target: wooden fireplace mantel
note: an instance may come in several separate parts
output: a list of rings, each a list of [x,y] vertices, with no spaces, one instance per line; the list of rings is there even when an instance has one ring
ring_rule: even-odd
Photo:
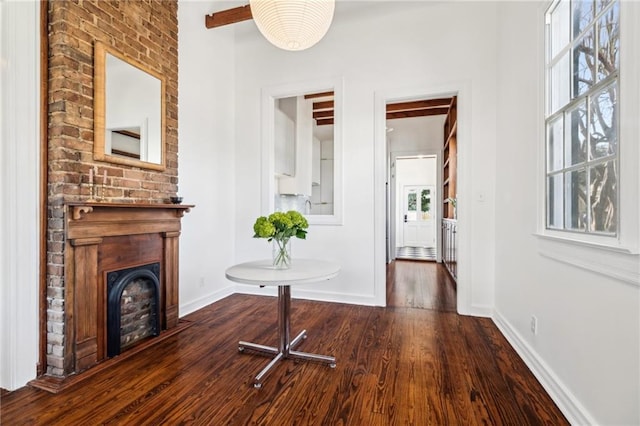
[[[160,266],[160,302],[161,330],[170,330],[178,325],[179,238],[181,229],[181,219],[194,205],[168,204],[84,203],[66,203],[65,280],[65,320],[66,326],[64,368],[65,374],[76,374],[106,360],[106,274],[111,271],[158,262]]]
[[[95,207],[96,210],[108,210],[117,213],[124,209],[130,212],[130,209],[151,210],[164,210],[173,211],[178,217],[182,217],[184,214],[189,212],[195,205],[170,204],[148,203],[100,203],[81,202],[77,203],[68,203],[67,205],[70,210],[72,220],[81,220],[83,216],[93,212]],[[126,216],[130,216],[128,212]]]

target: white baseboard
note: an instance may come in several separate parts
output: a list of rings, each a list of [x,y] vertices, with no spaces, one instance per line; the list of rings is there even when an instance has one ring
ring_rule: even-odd
[[[492,306],[477,305],[473,305],[466,309],[461,309],[458,306],[458,314],[463,315],[477,317],[492,318],[494,312]]]
[[[291,295],[295,298],[327,302],[350,304],[369,306],[377,306],[376,301],[374,296],[355,294],[335,293],[298,289]]]
[[[535,376],[568,420],[573,425],[593,425],[598,424],[582,405],[578,400],[547,364],[507,320],[498,312],[494,310],[493,320],[498,328]]]
[[[292,288],[292,298],[311,300],[318,301],[361,305],[368,306],[377,306],[375,297],[366,295],[354,294],[337,293],[308,290],[297,288]],[[266,286],[262,288],[252,285],[244,285],[240,284],[236,286],[236,292],[242,294],[260,295],[277,296],[277,288],[273,286]]]
[[[231,285],[229,286],[210,294],[185,304],[181,304],[179,307],[179,317],[183,317],[217,301],[235,293],[235,286]]]

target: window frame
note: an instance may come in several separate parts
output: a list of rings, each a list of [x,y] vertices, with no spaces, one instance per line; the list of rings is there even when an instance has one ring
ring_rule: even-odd
[[[615,7],[613,3],[617,3],[619,18],[621,14],[621,0],[612,0],[599,11],[595,10],[595,2],[593,2],[594,14],[585,27],[576,34],[574,30],[573,10],[569,7],[567,17],[566,29],[570,34],[562,45],[556,46],[557,51],[553,51],[553,24],[552,15],[564,0],[554,0],[545,10],[544,39],[545,37],[544,66],[545,90],[544,95],[545,147],[545,229],[563,233],[580,234],[609,238],[617,238],[619,234],[620,214],[620,164],[619,160],[620,122],[620,63],[615,71],[598,82],[597,77],[597,67],[592,68],[594,83],[582,93],[574,94],[574,78],[575,74],[573,53],[575,49],[589,33],[593,33],[593,47],[598,50],[600,37],[599,22]],[[590,188],[591,176],[597,167],[612,162],[617,171],[615,216],[616,229],[612,232],[591,229],[592,211],[589,191],[587,194],[586,217],[584,229],[570,226],[569,221],[571,209],[566,177],[574,173],[585,173],[586,188]],[[614,123],[617,147],[615,153],[595,158],[591,154],[591,134],[588,130],[586,139],[585,158],[581,161],[571,164],[567,163],[567,144],[571,144],[569,132],[568,117],[572,112],[578,110],[582,103],[590,128],[592,104],[606,89],[615,86],[617,95],[616,104],[617,121]],[[565,57],[568,61],[568,77],[567,83],[568,97],[566,102],[554,108],[553,100],[556,95],[551,89],[553,69],[562,62]],[[557,176],[561,178],[562,205],[559,213],[561,226],[553,226],[550,214],[550,194],[549,179]],[[550,166],[552,152],[549,152],[549,135],[550,125],[560,120],[562,130],[561,165],[557,167]],[[618,23],[620,33],[620,17]],[[619,52],[618,62],[621,56]]]
[[[537,238],[538,253],[542,256],[600,274],[628,284],[640,287],[640,201],[640,80],[634,77],[640,74],[640,55],[625,55],[625,52],[640,51],[640,26],[633,25],[640,20],[640,2],[619,1],[620,23],[620,49],[618,91],[624,94],[619,100],[618,135],[618,224],[616,237],[547,228],[547,141],[546,137],[548,80],[547,75],[547,13],[556,1],[547,1],[539,7],[538,54],[539,59],[538,122],[538,203],[537,226],[534,234]]]

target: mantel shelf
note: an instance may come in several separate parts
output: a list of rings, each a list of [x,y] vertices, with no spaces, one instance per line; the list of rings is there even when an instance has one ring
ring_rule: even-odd
[[[100,238],[105,236],[130,235],[163,232],[180,232],[180,219],[195,205],[150,203],[149,204],[135,203],[72,202],[66,204],[68,212],[66,235],[68,239]]]
[[[99,202],[68,202],[67,205],[70,206],[79,206],[102,207],[129,208],[143,208],[166,209],[179,209],[188,210],[191,208],[195,207],[195,205],[180,204],[164,203],[121,203]]]
[[[112,203],[90,202],[71,202],[66,204],[70,209],[72,220],[80,220],[83,216],[92,212],[96,209],[151,209],[174,210],[180,217],[189,212],[196,205],[155,203]]]

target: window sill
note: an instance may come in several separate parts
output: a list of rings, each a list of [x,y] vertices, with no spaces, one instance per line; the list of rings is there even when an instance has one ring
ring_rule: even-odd
[[[542,239],[586,247],[598,250],[603,250],[632,255],[640,253],[639,252],[637,247],[627,247],[621,244],[617,245],[611,242],[619,242],[615,237],[586,236],[585,234],[584,239],[580,239],[581,234],[550,230],[545,232],[539,232],[534,235]]]
[[[589,271],[597,273],[634,286],[640,287],[640,259],[637,248],[610,245],[597,242],[575,240],[560,235],[543,233],[535,233],[538,238],[538,252],[542,256]]]

